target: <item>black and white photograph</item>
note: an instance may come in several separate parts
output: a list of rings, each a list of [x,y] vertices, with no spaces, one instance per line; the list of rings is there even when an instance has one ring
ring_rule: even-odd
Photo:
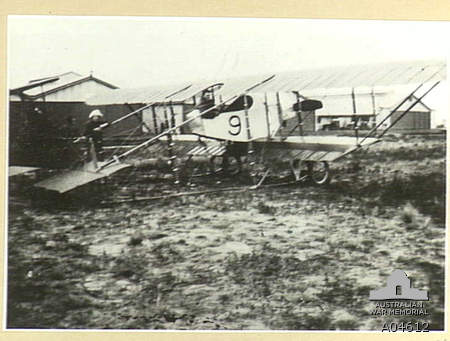
[[[354,331],[422,333],[445,330],[446,192],[446,157],[449,93],[447,77],[450,22],[365,20],[173,17],[9,15],[7,21],[7,187],[4,313],[5,330],[272,331]]]

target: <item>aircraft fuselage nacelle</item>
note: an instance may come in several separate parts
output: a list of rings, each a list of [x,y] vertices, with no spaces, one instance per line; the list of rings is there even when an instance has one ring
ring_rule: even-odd
[[[296,117],[298,112],[303,111],[312,111],[322,107],[321,101],[309,100],[299,101],[298,97],[295,93],[289,92],[278,92],[264,93],[252,92],[239,97],[233,102],[216,111],[215,114],[206,116],[201,119],[193,121],[189,126],[192,133],[215,138],[239,142],[245,142],[260,138],[269,138],[275,136],[282,126],[284,121],[291,118]],[[200,110],[193,110],[188,116],[199,114]]]

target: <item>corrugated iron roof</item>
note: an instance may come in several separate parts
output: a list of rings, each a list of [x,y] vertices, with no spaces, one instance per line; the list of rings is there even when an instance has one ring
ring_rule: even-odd
[[[258,85],[259,83],[267,84],[271,84],[275,81],[277,77],[272,74],[265,74],[263,75],[256,75],[243,77],[233,78],[223,80],[224,85],[217,93],[224,101],[233,96],[241,94],[253,87],[257,85],[258,86],[252,91],[258,92],[262,85]]]
[[[10,94],[12,95],[17,94],[21,94],[33,88],[45,85],[45,84],[55,82],[59,80],[59,77],[55,76],[57,77],[48,77],[43,79],[31,81],[27,84],[22,86],[11,89],[10,90]]]
[[[207,81],[194,83],[188,82],[177,84],[172,84],[140,88],[118,89],[111,91],[106,91],[98,94],[86,100],[88,105],[97,105],[120,104],[128,103],[129,104],[134,104],[138,103],[143,104],[167,102],[171,101],[174,102],[184,101],[210,86],[214,85],[215,81]]]
[[[210,80],[206,81],[202,81],[191,84],[186,90],[179,92],[172,96],[171,96],[167,99],[168,101],[177,102],[185,101],[185,100],[190,98],[198,94],[207,88],[217,84],[218,82]],[[162,102],[165,100],[161,100]]]
[[[327,89],[331,89],[367,87],[371,88],[416,83],[418,84],[439,79],[446,79],[446,63],[443,61],[435,61],[419,62],[415,62],[389,63],[351,66],[305,70],[278,73],[273,81],[259,87],[257,91],[265,92],[282,91],[308,91],[310,94],[312,90],[317,91]]]
[[[96,95],[87,100],[87,104],[92,105],[122,104],[127,103],[131,104],[136,103],[147,103],[178,102],[182,102],[198,94],[202,91],[212,86],[219,84],[224,84],[217,93],[225,100],[231,97],[242,93],[256,84],[270,77],[271,76],[262,76],[253,76],[222,80],[212,80],[200,81],[192,83],[186,83],[128,89],[118,89],[113,91],[103,92]]]
[[[75,82],[86,77],[82,76],[74,72],[68,72],[63,74],[55,76],[60,78],[56,81],[46,84],[41,87],[36,87],[32,89],[25,91],[24,93],[29,96],[35,96],[45,92],[53,90],[62,86],[66,84]],[[32,84],[46,79],[48,78],[42,78],[44,79],[33,80],[28,83]]]
[[[80,74],[71,71],[56,76],[43,78],[30,81],[27,85],[19,88],[19,89],[23,88],[32,87],[33,88],[23,91],[22,90],[23,94],[33,99],[35,99],[48,94],[56,92],[60,90],[83,82],[92,80],[105,86],[111,89],[116,89],[116,86],[106,82],[91,75],[87,76],[81,76]]]
[[[139,104],[150,103],[156,101],[164,101],[167,96],[175,92],[190,86],[190,84],[175,85],[154,87],[119,89],[111,91],[106,91],[100,92],[86,101],[88,105],[97,105],[120,104],[129,103],[127,104],[141,103]]]
[[[57,77],[59,78],[67,76],[76,76],[81,77],[81,74],[79,74],[73,71],[69,71],[61,74],[49,76],[44,77],[37,79],[30,80],[29,83],[34,83],[44,81],[53,78]]]
[[[446,63],[442,61],[416,61],[414,62],[405,62],[350,66],[327,68],[321,68],[277,73],[274,78],[255,88],[253,92],[283,92],[298,91],[309,96],[316,95],[327,95],[344,89],[344,93],[351,93],[353,88],[355,92],[364,91],[386,92],[382,87],[404,84],[421,83],[438,79],[446,79]],[[130,89],[122,89],[106,92],[89,99],[87,103],[91,105],[146,103],[156,102],[183,101],[215,83],[225,83],[221,89],[216,93],[224,100],[234,95],[238,95],[254,85],[269,78],[270,74],[257,75],[218,80],[213,80],[190,83]],[[186,91],[182,91],[168,99],[166,97],[175,91],[182,89],[190,85]]]

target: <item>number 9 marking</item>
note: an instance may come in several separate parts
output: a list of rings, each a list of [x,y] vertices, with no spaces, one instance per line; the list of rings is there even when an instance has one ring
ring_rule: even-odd
[[[241,120],[239,116],[235,115],[229,117],[229,124],[232,129],[228,131],[230,135],[236,136],[240,134],[242,126],[241,125]]]

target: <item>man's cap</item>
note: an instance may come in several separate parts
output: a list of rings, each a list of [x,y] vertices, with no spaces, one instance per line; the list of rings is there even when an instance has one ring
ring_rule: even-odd
[[[90,119],[94,117],[103,117],[103,115],[100,110],[96,109],[92,111],[89,115],[89,117]]]

